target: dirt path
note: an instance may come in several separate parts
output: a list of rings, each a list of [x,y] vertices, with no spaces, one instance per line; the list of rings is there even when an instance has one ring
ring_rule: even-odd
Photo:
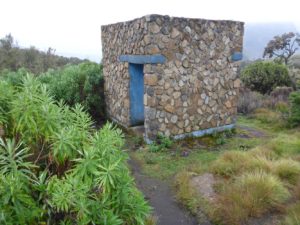
[[[261,138],[268,137],[268,135],[262,131],[261,130],[257,130],[257,129],[242,125],[238,125],[237,128],[248,133],[244,134],[239,134],[238,136],[242,138]]]
[[[151,178],[141,173],[141,169],[138,163],[132,159],[130,159],[129,164],[132,170],[133,175],[135,178],[137,186],[144,194],[147,199],[154,210],[154,214],[158,219],[158,225],[196,225],[198,224],[195,218],[192,216],[177,204],[172,194],[172,192],[168,184],[162,181],[157,179]]]

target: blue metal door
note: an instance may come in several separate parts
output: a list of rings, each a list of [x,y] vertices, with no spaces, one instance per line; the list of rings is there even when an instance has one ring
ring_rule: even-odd
[[[144,81],[143,68],[143,64],[137,64],[129,63],[130,84],[130,112],[131,124],[132,126],[144,124],[144,104],[143,100],[144,94]]]

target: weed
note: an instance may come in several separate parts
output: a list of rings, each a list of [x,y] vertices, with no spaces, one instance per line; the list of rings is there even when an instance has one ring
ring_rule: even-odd
[[[149,151],[153,153],[158,152],[162,150],[161,146],[154,143],[153,143],[149,145],[148,144]]]
[[[153,144],[148,145],[149,151],[152,152],[160,152],[165,150],[169,148],[173,145],[173,141],[168,137],[162,135],[158,135],[157,138],[156,142],[151,143]]]
[[[131,139],[133,143],[135,146],[136,147],[142,146],[144,144],[144,140],[142,136],[132,136]]]
[[[160,148],[170,148],[173,144],[173,142],[169,137],[161,135],[158,135],[157,143],[162,147]]]

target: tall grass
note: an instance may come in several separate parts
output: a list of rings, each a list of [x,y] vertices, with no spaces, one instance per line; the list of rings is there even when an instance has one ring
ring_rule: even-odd
[[[220,194],[216,210],[214,215],[221,221],[222,221],[226,224],[241,224],[246,221],[250,217],[256,217],[261,215],[271,209],[286,201],[290,195],[288,191],[284,186],[284,185],[276,176],[260,171],[248,172],[235,179],[232,184],[225,184]]]

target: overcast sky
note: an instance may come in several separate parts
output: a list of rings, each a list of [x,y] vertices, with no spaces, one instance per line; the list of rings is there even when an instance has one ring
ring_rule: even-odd
[[[101,25],[129,20],[149,14],[160,14],[174,16],[211,19],[237,20],[246,22],[294,22],[300,31],[300,0],[147,0],[149,1],[141,0],[0,0],[0,37],[4,37],[6,34],[11,33],[21,46],[27,47],[31,45],[35,46],[42,50],[46,50],[49,47],[56,49],[56,53],[71,56],[83,57],[99,62],[101,57],[101,48],[100,29]]]

